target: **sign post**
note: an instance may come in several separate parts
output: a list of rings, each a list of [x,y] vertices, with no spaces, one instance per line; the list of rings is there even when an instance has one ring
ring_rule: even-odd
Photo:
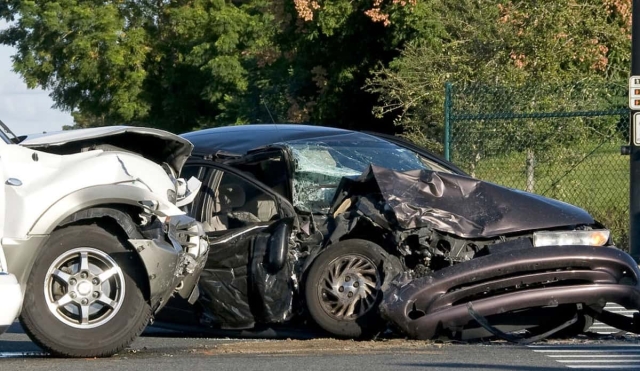
[[[629,108],[631,109],[630,118],[630,142],[629,144],[630,164],[630,254],[637,262],[640,262],[640,0],[633,0],[632,15],[631,67],[631,76],[629,82]]]

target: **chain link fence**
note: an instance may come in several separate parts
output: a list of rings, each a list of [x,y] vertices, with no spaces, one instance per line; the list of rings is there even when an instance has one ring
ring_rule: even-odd
[[[585,208],[598,220],[612,230],[615,243],[628,251],[629,192],[629,157],[620,155],[620,147],[628,144],[629,120],[628,99],[626,82],[618,84],[606,83],[595,84],[579,83],[568,85],[545,85],[537,84],[515,87],[480,85],[446,85],[445,113],[445,156],[473,176],[488,181],[554,198]]]

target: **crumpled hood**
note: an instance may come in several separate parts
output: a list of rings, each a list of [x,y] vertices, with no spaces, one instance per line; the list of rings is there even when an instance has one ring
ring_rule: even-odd
[[[178,174],[194,148],[191,142],[179,136],[166,131],[150,128],[122,126],[110,126],[104,127],[72,130],[53,133],[30,135],[19,144],[30,148],[56,154],[71,154],[85,151],[97,145],[111,145],[139,154],[144,157],[159,164],[165,162],[171,165]]]
[[[400,172],[372,165],[356,181],[344,179],[337,194],[350,195],[371,193],[378,189],[395,217],[399,228],[406,229],[428,227],[465,238],[489,238],[519,232],[549,229],[567,226],[588,225],[596,223],[591,215],[581,208],[556,200],[459,175],[423,170]]]

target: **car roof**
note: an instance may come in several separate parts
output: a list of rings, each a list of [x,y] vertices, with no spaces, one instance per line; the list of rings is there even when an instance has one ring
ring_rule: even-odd
[[[250,150],[275,143],[325,137],[349,136],[354,139],[370,141],[384,141],[384,140],[365,133],[342,129],[320,126],[292,124],[252,124],[211,128],[180,135],[195,145],[194,153],[201,154],[211,154],[221,151],[243,154]]]

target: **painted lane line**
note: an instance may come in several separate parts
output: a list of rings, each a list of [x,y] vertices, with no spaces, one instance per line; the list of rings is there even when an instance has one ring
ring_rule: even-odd
[[[582,364],[591,363],[633,363],[639,365],[640,365],[640,361],[639,363],[637,359],[636,360],[630,359],[609,359],[611,360],[606,359],[588,360],[582,359],[574,360],[576,359],[568,360],[560,359],[556,359],[557,362],[564,363],[584,363]]]
[[[636,365],[564,365],[565,367],[573,369],[636,369],[636,370],[640,368],[640,364]]]
[[[572,350],[564,349],[555,349],[541,350],[533,349],[534,352],[541,353],[635,353],[640,354],[640,349],[610,349],[606,350],[586,349],[576,349]]]
[[[636,355],[632,354],[612,354],[590,355],[586,355],[582,354],[578,355],[563,355],[551,354],[547,357],[554,358],[608,358],[631,358],[636,357],[640,358],[640,354]]]
[[[619,345],[598,345],[594,346],[586,345],[554,345],[528,346],[534,353],[543,354],[551,359],[568,368],[577,369],[633,369],[640,370],[640,347],[636,344],[621,344]]]

